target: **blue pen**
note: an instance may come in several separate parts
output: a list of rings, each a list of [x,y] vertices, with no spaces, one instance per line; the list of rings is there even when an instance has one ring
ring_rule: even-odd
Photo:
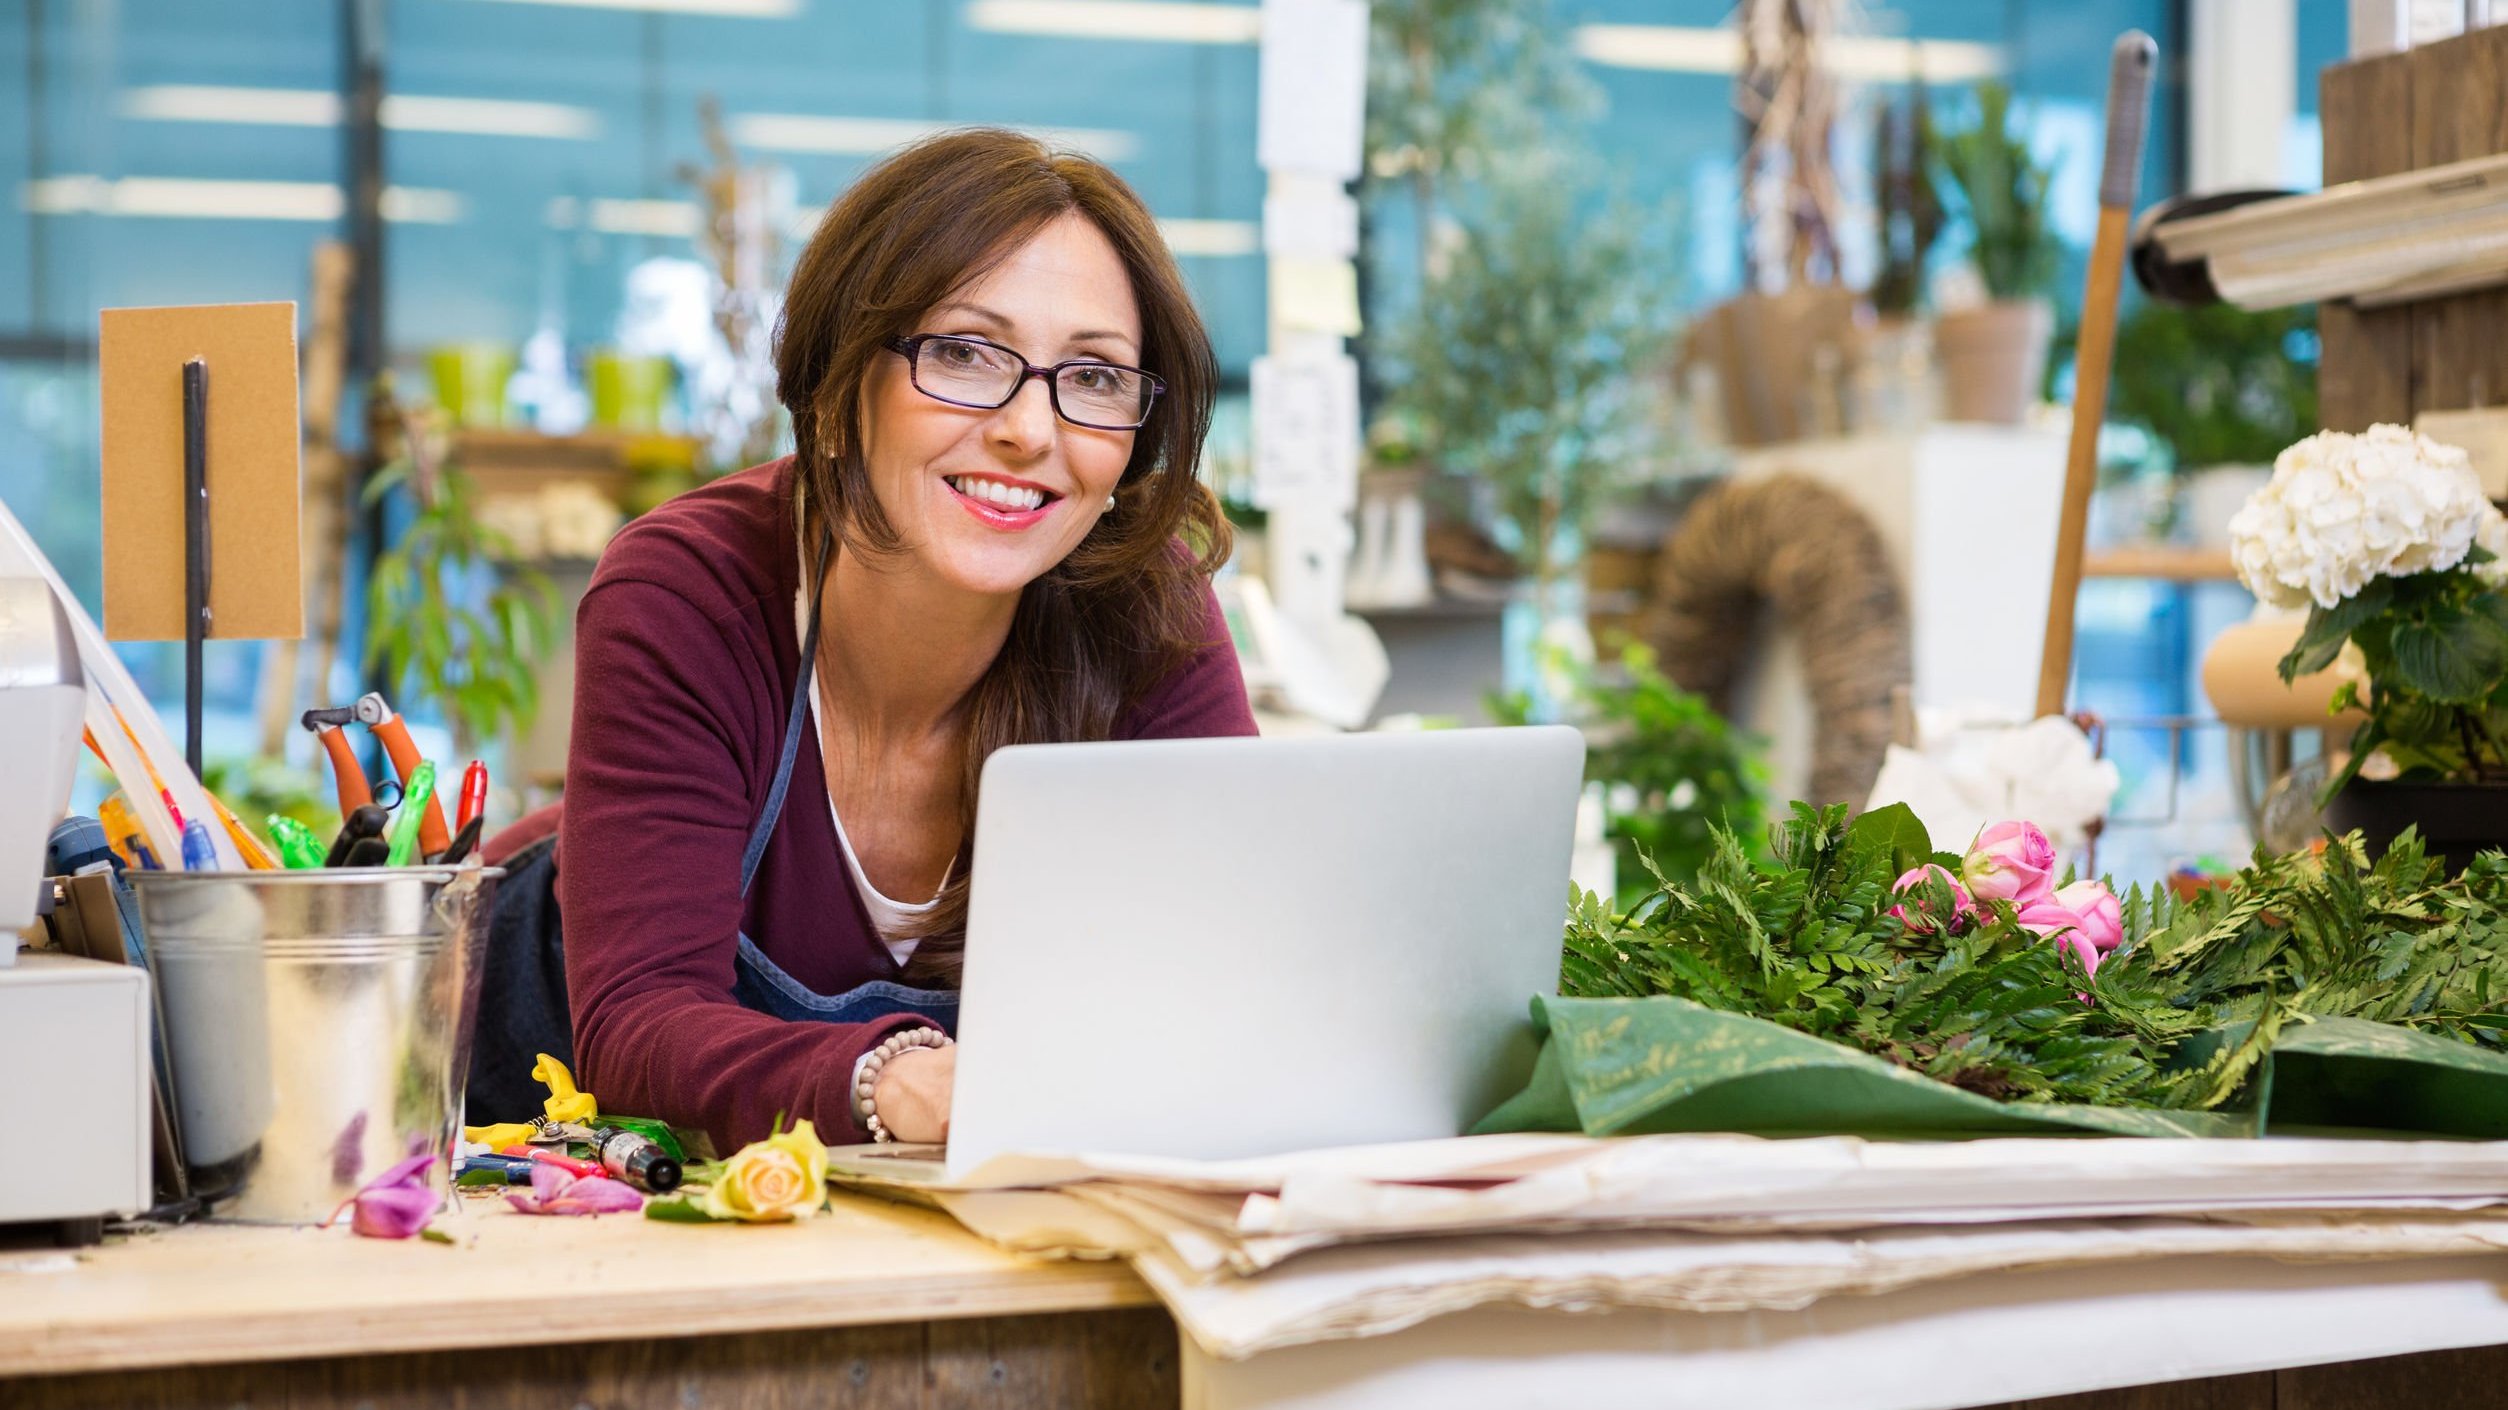
[[[218,863],[212,839],[205,822],[196,818],[185,822],[181,836],[183,868],[187,871],[204,871],[217,869]]]

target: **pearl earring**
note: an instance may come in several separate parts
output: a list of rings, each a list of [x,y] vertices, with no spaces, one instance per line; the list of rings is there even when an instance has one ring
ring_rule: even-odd
[[[1116,507],[1116,497],[1110,493],[1105,502],[1104,512],[1112,512]]]

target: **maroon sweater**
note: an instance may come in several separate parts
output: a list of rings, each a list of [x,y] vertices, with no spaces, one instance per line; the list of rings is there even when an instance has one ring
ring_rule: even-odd
[[[575,707],[557,876],[576,1055],[584,1084],[607,1108],[707,1129],[721,1152],[766,1134],[777,1113],[811,1120],[829,1143],[866,1140],[853,1116],[848,1082],[857,1057],[913,1018],[849,1025],[785,1021],[741,1007],[733,997],[738,932],[809,989],[831,995],[901,974],[858,901],[831,821],[818,736],[805,727],[785,804],[745,903],[738,888],[742,846],[771,784],[792,691],[804,668],[794,626],[798,544],[788,458],[741,472],[674,499],[628,526],[605,551],[577,615]],[[1206,647],[1117,721],[1115,739],[1244,735],[1255,732],[1240,671],[1214,596]]]

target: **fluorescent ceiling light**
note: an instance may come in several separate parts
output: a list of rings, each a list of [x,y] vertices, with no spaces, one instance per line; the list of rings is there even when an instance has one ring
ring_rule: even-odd
[[[747,18],[789,18],[799,13],[802,0],[478,0],[482,3],[534,4],[579,8],[672,13]]]
[[[1741,36],[1732,28],[1591,24],[1576,28],[1573,46],[1582,59],[1604,66],[1647,70],[1729,75],[1738,72],[1742,58]],[[1828,71],[1840,77],[1877,82],[1902,81],[1918,70],[1931,83],[1968,82],[2000,73],[2002,57],[1998,47],[1974,42],[1845,35],[1822,43]]]
[[[120,106],[122,114],[135,119],[329,128],[342,122],[341,96],[331,91],[183,85],[158,85],[125,90]],[[384,128],[402,131],[588,140],[599,133],[599,116],[588,108],[541,102],[392,94],[384,97],[379,116]]]
[[[2200,265],[2220,299],[2253,310],[2343,298],[2367,308],[2508,283],[2508,155],[2484,157],[2325,189],[2316,193],[2256,201],[2213,213],[2170,218],[2167,206],[2155,207],[2138,222],[2135,244],[2154,243],[2170,265]]]
[[[942,131],[974,125],[963,122],[764,113],[736,114],[730,120],[730,135],[735,147],[791,153],[861,154],[884,153]],[[1141,143],[1134,133],[1116,130],[1001,124],[1032,135],[1053,146],[1082,152],[1105,162],[1121,162],[1136,157]]]
[[[1249,44],[1260,40],[1260,9],[1255,5],[1204,3],[1199,0],[973,0],[965,12],[969,28],[999,32],[1180,43]]]
[[[26,183],[21,194],[24,208],[34,213],[53,215],[91,214],[130,217],[234,219],[333,222],[345,215],[346,201],[342,188],[328,183],[141,177],[110,179],[92,175],[60,175]],[[387,187],[381,199],[384,218],[398,223],[451,224],[461,219],[464,204],[458,193],[440,189]]]
[[[662,199],[596,198],[580,203],[576,198],[562,196],[550,200],[545,217],[547,225],[559,229],[587,228],[598,233],[669,238],[693,238],[701,231],[704,214],[694,202]]]
[[[1158,223],[1172,253],[1177,256],[1231,257],[1258,254],[1261,248],[1259,224],[1250,221],[1180,218],[1161,219]]]

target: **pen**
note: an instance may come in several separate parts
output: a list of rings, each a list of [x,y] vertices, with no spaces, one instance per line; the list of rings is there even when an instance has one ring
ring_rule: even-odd
[[[488,786],[488,774],[484,761],[472,760],[465,768],[460,791],[456,827],[464,827],[483,816]]]
[[[386,865],[397,867],[408,865],[415,855],[422,836],[424,820],[434,811],[435,765],[430,761],[421,760],[404,780],[404,797],[399,811],[394,817],[389,834],[390,845]]]
[[[533,1162],[528,1159],[498,1155],[471,1155],[461,1157],[457,1164],[455,1184],[465,1186],[496,1185],[526,1185],[530,1183]]]
[[[507,1146],[501,1154],[508,1157],[526,1159],[548,1164],[583,1178],[606,1176],[610,1173],[600,1164],[577,1159],[552,1151],[530,1146]]]
[[[182,855],[183,869],[187,871],[208,871],[218,869],[218,860],[206,822],[196,818],[184,824],[182,835]]]
[[[325,852],[315,834],[301,822],[283,815],[272,815],[267,819],[266,826],[277,846],[281,858],[288,869],[312,869],[324,865]]]

